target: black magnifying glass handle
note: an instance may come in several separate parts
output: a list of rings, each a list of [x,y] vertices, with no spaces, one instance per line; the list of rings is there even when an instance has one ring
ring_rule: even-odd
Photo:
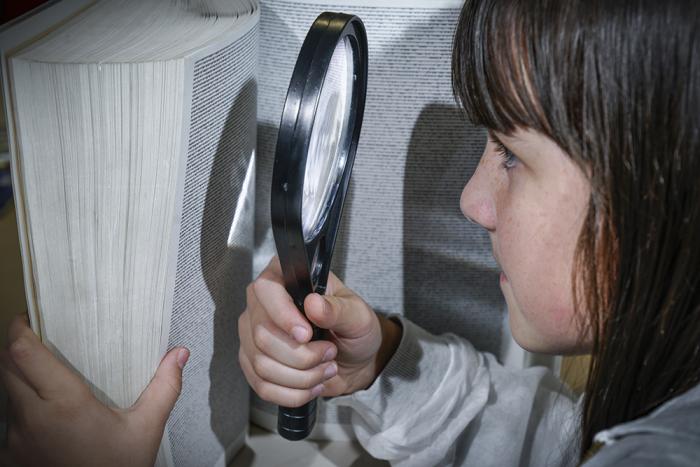
[[[286,439],[294,441],[306,438],[310,433],[314,427],[316,419],[316,412],[317,398],[315,398],[298,408],[278,406],[277,429],[279,434]],[[311,341],[321,340],[324,335],[324,330],[310,323],[313,331]],[[300,308],[303,314],[303,309]]]
[[[365,28],[360,18],[342,13],[324,12],[314,22],[303,43],[292,76],[280,122],[271,186],[271,224],[287,291],[305,317],[303,301],[311,293],[325,294],[334,245],[360,133],[366,93],[368,48]],[[277,432],[287,440],[301,440],[309,436],[316,424],[318,397],[299,407],[278,407]],[[310,323],[313,331],[312,341],[326,338],[326,331]]]

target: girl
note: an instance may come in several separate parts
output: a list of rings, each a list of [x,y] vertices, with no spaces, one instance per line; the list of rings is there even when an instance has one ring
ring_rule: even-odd
[[[332,340],[307,343],[311,329],[283,291],[280,269],[274,262],[250,288],[248,308],[239,321],[241,366],[259,396],[281,405],[301,405],[316,395],[337,397],[326,402],[355,407],[354,431],[370,453],[400,465],[566,465],[592,459],[586,465],[697,465],[700,461],[700,251],[700,192],[696,178],[700,172],[700,6],[694,1],[560,1],[474,0],[464,6],[455,39],[453,70],[455,94],[472,121],[490,130],[481,163],[461,195],[463,214],[489,231],[495,259],[503,269],[500,282],[508,307],[511,330],[517,342],[530,351],[556,353],[593,353],[585,397],[576,405],[550,375],[537,369],[511,373],[455,335],[431,336],[401,316],[380,317],[335,279],[329,297],[309,296],[304,305],[310,320],[332,331]]]
[[[264,399],[284,406],[298,406],[319,395],[328,403],[354,407],[353,430],[369,453],[398,465],[631,465],[696,465],[700,456],[700,261],[699,162],[700,138],[700,6],[696,1],[606,0],[471,0],[465,4],[455,38],[453,65],[455,95],[472,121],[488,129],[488,140],[478,168],[464,190],[460,204],[466,217],[488,230],[495,258],[502,269],[500,284],[508,305],[511,330],[519,345],[536,352],[593,354],[586,394],[575,402],[559,381],[544,369],[508,370],[454,334],[431,335],[400,315],[381,316],[333,276],[326,296],[310,295],[304,304],[309,320],[329,331],[329,340],[309,342],[311,327],[286,294],[276,259],[248,289],[248,307],[239,319],[240,363],[251,386]],[[167,355],[151,386],[132,411],[115,412],[97,403],[28,332],[26,324],[16,322],[9,339],[20,343],[4,360],[2,374],[21,422],[11,435],[15,452],[29,459],[44,447],[63,452],[78,466],[81,454],[74,446],[98,446],[115,465],[125,464],[123,441],[145,466],[175,398],[164,387],[179,387],[179,372],[187,353]],[[68,415],[85,421],[49,446],[41,435]],[[28,417],[30,402],[43,391],[42,401],[60,400],[62,409]],[[149,437],[125,436],[148,427]]]

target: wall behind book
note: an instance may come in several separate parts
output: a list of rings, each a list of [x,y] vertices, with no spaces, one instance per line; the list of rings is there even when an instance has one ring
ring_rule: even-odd
[[[0,23],[4,23],[16,18],[41,5],[48,2],[48,0],[14,0],[8,1],[0,2]]]

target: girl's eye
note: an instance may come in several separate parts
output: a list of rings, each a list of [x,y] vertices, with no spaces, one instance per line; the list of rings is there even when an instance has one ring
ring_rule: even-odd
[[[499,141],[495,139],[494,143],[496,144],[497,150],[503,160],[501,165],[505,170],[509,170],[513,168],[516,164],[518,160],[517,156],[516,156]]]

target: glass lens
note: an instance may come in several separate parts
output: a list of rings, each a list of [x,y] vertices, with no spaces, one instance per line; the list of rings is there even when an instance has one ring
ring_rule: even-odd
[[[306,164],[302,205],[302,224],[305,243],[309,242],[317,236],[323,226],[336,193],[345,167],[348,148],[346,144],[353,85],[353,64],[352,45],[345,39],[338,43],[333,54],[323,84],[312,130]]]

